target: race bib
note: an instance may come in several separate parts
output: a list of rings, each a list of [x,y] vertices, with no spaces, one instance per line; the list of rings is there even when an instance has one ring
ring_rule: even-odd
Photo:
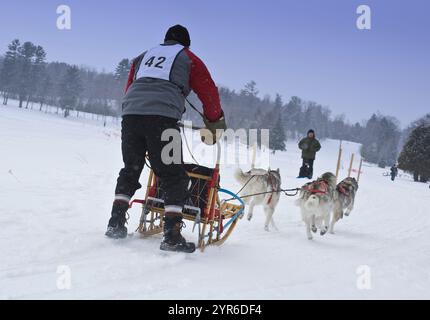
[[[156,47],[149,50],[145,55],[140,65],[139,69],[137,73],[136,78],[137,79],[145,77],[161,79],[169,81],[170,79],[170,73],[173,66],[175,60],[178,55],[184,48],[182,45],[160,45]]]

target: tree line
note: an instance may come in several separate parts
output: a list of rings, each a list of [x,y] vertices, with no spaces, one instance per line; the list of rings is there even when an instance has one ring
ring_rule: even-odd
[[[81,67],[60,62],[46,62],[46,53],[42,46],[27,42],[21,43],[17,38],[9,44],[6,52],[0,62],[0,88],[3,98],[3,104],[7,105],[9,98],[18,99],[20,108],[33,108],[33,104],[38,104],[40,111],[46,105],[57,106],[57,110],[61,110],[66,118],[72,110],[82,111],[104,115],[118,116],[120,110],[119,106],[123,93],[124,86],[128,73],[130,63],[127,58],[120,62],[115,73],[101,73],[86,67]]]
[[[297,140],[310,129],[314,129],[320,139],[328,138],[352,141],[363,144],[361,154],[367,161],[379,164],[380,166],[391,165],[396,162],[400,147],[400,143],[406,139],[400,128],[399,123],[395,118],[374,113],[367,121],[349,123],[343,115],[332,115],[330,108],[311,101],[306,101],[295,95],[285,101],[279,93],[273,98],[269,96],[260,97],[256,82],[251,81],[238,91],[223,87],[219,88],[220,97],[229,127],[235,129],[270,128],[271,150],[285,150],[285,140],[290,139]],[[73,110],[105,115],[119,116],[121,112],[121,103],[132,60],[125,58],[120,61],[112,73],[98,72],[91,68],[73,65],[61,62],[46,62],[46,53],[42,46],[27,42],[22,43],[16,39],[10,43],[4,55],[0,59],[0,91],[3,97],[3,104],[7,105],[9,98],[18,99],[20,108],[32,108],[35,103],[41,111],[44,105],[57,106],[57,112],[62,112],[65,117]],[[199,116],[191,110],[187,110],[184,118],[199,122]],[[199,105],[197,97],[193,94],[190,98],[193,104]]]

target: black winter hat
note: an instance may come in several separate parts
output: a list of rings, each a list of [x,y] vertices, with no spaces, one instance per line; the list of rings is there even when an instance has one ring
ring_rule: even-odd
[[[184,27],[180,25],[176,25],[171,27],[170,27],[165,36],[165,37],[164,41],[173,40],[178,42],[184,46],[186,47],[190,47],[191,42],[190,37],[188,30]]]
[[[308,136],[311,132],[312,133],[315,135],[315,131],[312,129],[310,129],[307,133]]]

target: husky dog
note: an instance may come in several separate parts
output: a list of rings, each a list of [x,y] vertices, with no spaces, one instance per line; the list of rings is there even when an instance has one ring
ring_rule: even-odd
[[[296,203],[301,209],[302,218],[306,225],[306,231],[308,239],[311,240],[313,237],[311,232],[316,233],[319,227],[321,235],[325,235],[328,231],[330,220],[330,214],[334,205],[336,186],[336,177],[332,173],[328,172],[322,175],[321,177],[314,181],[306,184],[301,188],[299,198]]]
[[[336,197],[334,205],[334,209],[329,232],[333,234],[334,232],[334,226],[337,221],[343,218],[344,210],[346,208],[345,215],[349,216],[354,207],[355,197],[358,190],[358,184],[355,178],[349,177],[339,183],[336,188]]]
[[[275,170],[255,169],[244,173],[239,167],[235,172],[235,179],[244,186],[239,195],[240,196],[255,195],[253,196],[243,198],[244,202],[249,205],[248,214],[248,221],[252,219],[254,207],[257,205],[263,205],[266,216],[265,225],[265,230],[269,232],[269,223],[276,231],[277,229],[273,219],[273,215],[280,198],[281,178],[279,169]]]

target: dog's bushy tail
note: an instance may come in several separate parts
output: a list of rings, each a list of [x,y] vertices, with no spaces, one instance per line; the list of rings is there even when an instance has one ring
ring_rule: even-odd
[[[237,168],[234,173],[234,176],[237,181],[242,184],[246,183],[248,180],[249,179],[247,175],[239,168]]]
[[[316,196],[315,195],[311,195],[307,201],[305,202],[304,206],[305,206],[307,210],[312,210],[316,208],[319,204],[319,198]]]

